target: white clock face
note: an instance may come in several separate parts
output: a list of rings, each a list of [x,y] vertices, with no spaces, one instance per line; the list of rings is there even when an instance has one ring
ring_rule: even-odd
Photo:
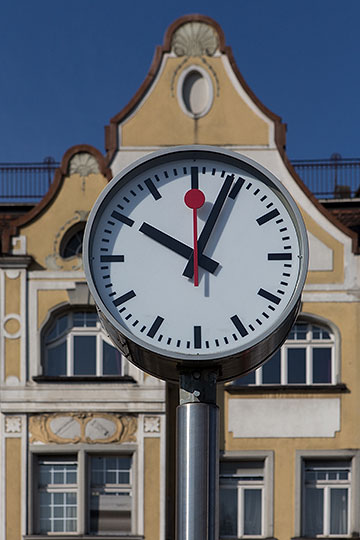
[[[195,158],[182,152],[149,163],[143,172],[135,170],[120,180],[114,179],[94,209],[91,227],[85,249],[94,296],[101,309],[126,336],[150,350],[160,350],[165,356],[202,358],[228,356],[252,346],[276,327],[290,307],[304,277],[301,272],[304,249],[293,207],[274,182],[243,162],[227,161],[216,155],[202,154]]]

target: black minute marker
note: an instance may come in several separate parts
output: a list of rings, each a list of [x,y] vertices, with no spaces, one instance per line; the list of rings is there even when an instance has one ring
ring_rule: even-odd
[[[116,211],[113,211],[111,215],[113,218],[131,227],[134,223],[134,221],[123,214],[120,213]]]
[[[262,297],[276,304],[279,304],[281,300],[279,297],[264,289],[260,288],[257,294]]]
[[[151,194],[154,198],[156,200],[160,199],[162,197],[155,185],[150,178],[149,178],[145,180],[145,184],[149,190]]]
[[[132,290],[122,295],[113,301],[113,303],[115,306],[119,306],[120,304],[124,303],[133,298],[136,296],[136,293]]]
[[[245,327],[242,323],[237,315],[235,315],[231,317],[231,320],[236,328],[239,332],[242,337],[244,337],[249,334]]]
[[[278,216],[281,213],[276,209],[275,209],[271,211],[258,218],[256,221],[257,221],[259,225],[262,225],[268,222]]]
[[[164,318],[157,316],[155,320],[149,330],[147,334],[148,337],[153,338],[159,329],[164,320]]]

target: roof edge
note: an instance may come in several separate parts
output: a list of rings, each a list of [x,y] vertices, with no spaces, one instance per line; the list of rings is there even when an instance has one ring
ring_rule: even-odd
[[[100,173],[109,180],[112,178],[112,174],[111,169],[107,167],[104,157],[99,150],[92,146],[87,144],[81,144],[70,147],[64,154],[59,167],[55,170],[54,177],[49,189],[42,199],[28,212],[14,219],[14,216],[7,214],[0,214],[0,228],[1,250],[2,254],[9,254],[11,250],[11,237],[18,234],[19,227],[28,224],[42,214],[55,199],[62,186],[64,179],[68,174],[69,164],[72,157],[78,153],[85,152],[94,156],[99,165]]]

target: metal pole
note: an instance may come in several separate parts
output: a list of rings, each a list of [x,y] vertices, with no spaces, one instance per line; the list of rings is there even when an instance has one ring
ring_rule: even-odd
[[[176,540],[218,540],[218,487],[219,421],[219,410],[216,404],[216,374],[208,371],[200,371],[182,375],[180,381],[180,404],[177,409],[177,487]]]

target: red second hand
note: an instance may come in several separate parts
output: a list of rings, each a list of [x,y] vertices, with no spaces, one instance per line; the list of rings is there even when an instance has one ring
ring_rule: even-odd
[[[193,210],[193,243],[194,247],[193,251],[194,265],[194,286],[198,286],[199,283],[198,278],[198,251],[197,228],[197,209],[203,206],[205,199],[205,195],[201,190],[197,189],[191,189],[185,194],[184,201],[187,206]]]

